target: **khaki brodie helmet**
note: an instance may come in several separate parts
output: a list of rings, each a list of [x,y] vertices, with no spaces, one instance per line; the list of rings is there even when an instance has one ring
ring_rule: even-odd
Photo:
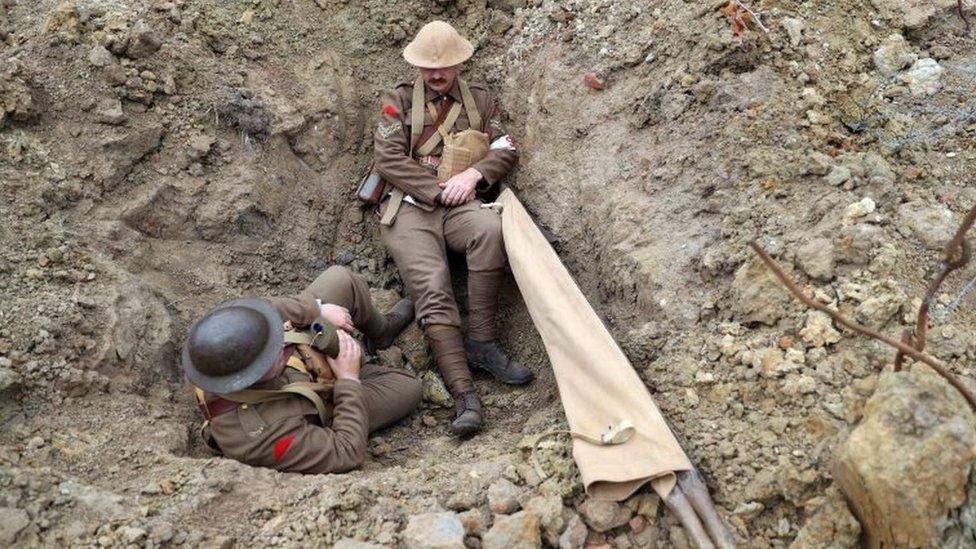
[[[403,56],[408,63],[421,68],[436,69],[451,67],[464,62],[472,56],[474,49],[471,43],[457,32],[450,24],[443,21],[435,20],[422,27],[415,37],[404,49]]]
[[[181,365],[188,379],[196,386],[211,393],[228,394],[244,389],[255,383],[273,366],[282,350],[284,337],[281,317],[273,305],[264,299],[233,299],[218,305],[195,323],[191,329],[182,349]]]

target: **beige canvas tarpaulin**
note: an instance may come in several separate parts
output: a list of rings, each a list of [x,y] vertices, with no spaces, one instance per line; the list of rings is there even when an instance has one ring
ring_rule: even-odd
[[[506,188],[497,201],[502,204],[503,234],[510,265],[529,312],[548,352],[569,426],[571,431],[598,440],[608,427],[629,420],[635,428],[633,436],[623,444],[609,445],[596,444],[573,436],[573,454],[588,495],[597,499],[621,501],[650,481],[657,494],[666,497],[675,486],[675,471],[690,470],[692,466],[636,372],[588,302],[556,254],[512,191]]]

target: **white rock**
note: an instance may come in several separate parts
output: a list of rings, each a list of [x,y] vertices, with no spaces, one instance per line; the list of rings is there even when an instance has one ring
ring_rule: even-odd
[[[875,66],[882,75],[889,76],[909,66],[917,60],[918,56],[910,49],[909,45],[901,34],[896,33],[887,37],[882,44],[874,53],[873,58]]]
[[[869,197],[866,197],[861,200],[848,206],[845,212],[845,217],[853,219],[862,217],[874,212],[876,208],[876,204],[874,200]]]
[[[443,512],[439,513],[429,513],[411,516],[403,533],[403,542],[405,547],[409,549],[464,549],[464,541],[465,530],[456,513],[450,512]]]
[[[801,394],[808,394],[816,392],[817,386],[817,382],[813,377],[805,375],[801,375],[797,382],[797,388]]]
[[[809,346],[814,347],[820,347],[840,341],[842,335],[832,326],[832,319],[826,314],[820,311],[811,311],[807,316],[805,326],[801,329],[799,333],[804,342]]]
[[[941,76],[943,69],[934,59],[928,58],[923,58],[917,60],[908,71],[900,76],[901,81],[905,83],[913,95],[933,95],[941,89]]]
[[[786,31],[789,37],[791,45],[795,47],[801,43],[804,24],[802,20],[794,18],[783,18],[780,23]]]

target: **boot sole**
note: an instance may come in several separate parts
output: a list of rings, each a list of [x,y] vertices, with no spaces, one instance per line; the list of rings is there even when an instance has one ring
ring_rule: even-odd
[[[470,366],[475,369],[480,370],[487,373],[499,381],[508,385],[518,386],[526,384],[536,379],[534,373],[529,372],[529,375],[524,378],[502,378],[495,374],[490,370],[474,363],[470,363]]]

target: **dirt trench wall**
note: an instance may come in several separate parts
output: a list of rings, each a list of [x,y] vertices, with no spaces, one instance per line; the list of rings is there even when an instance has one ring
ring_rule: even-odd
[[[582,499],[565,440],[548,444],[542,458],[555,478],[539,480],[520,446],[564,420],[542,349],[513,287],[503,306],[506,346],[540,375],[529,391],[508,390],[478,379],[492,413],[487,436],[459,445],[442,433],[449,414],[430,375],[422,411],[372,445],[367,470],[340,478],[295,479],[210,458],[194,436],[197,419],[175,365],[177,349],[191,321],[222,299],[297,290],[327,264],[349,264],[389,301],[401,285],[379,241],[375,216],[352,201],[353,184],[368,161],[380,91],[413,76],[399,55],[410,36],[431,17],[454,22],[477,46],[467,75],[492,86],[522,157],[509,183],[555,240],[556,248],[637,369],[711,487],[722,513],[745,545],[761,547],[830,539],[852,546],[860,529],[832,484],[832,453],[858,421],[891,350],[840,332],[828,319],[797,308],[751,257],[744,244],[756,238],[796,275],[810,294],[879,329],[895,334],[909,324],[939,249],[976,196],[966,178],[976,168],[971,117],[973,47],[949,7],[904,10],[896,2],[768,3],[756,5],[771,33],[752,25],[737,39],[716,7],[674,0],[656,5],[592,1],[408,1],[392,12],[388,2],[0,1],[0,244],[0,401],[3,504],[20,525],[11,538],[29,546],[69,539],[197,544],[234,538],[242,545],[350,538],[406,544],[402,531],[416,513],[446,510],[484,515],[467,540],[476,544],[498,515],[487,505],[488,486],[512,484],[526,504],[534,496],[556,498],[539,538],[551,543],[577,523],[593,543],[681,545],[685,541],[673,517],[642,500],[609,510],[644,519],[650,527],[608,526]],[[931,334],[929,349],[969,379],[976,352],[970,297],[964,297]],[[384,361],[424,372],[428,358],[415,328]],[[965,281],[960,275],[937,300],[947,306]]]

